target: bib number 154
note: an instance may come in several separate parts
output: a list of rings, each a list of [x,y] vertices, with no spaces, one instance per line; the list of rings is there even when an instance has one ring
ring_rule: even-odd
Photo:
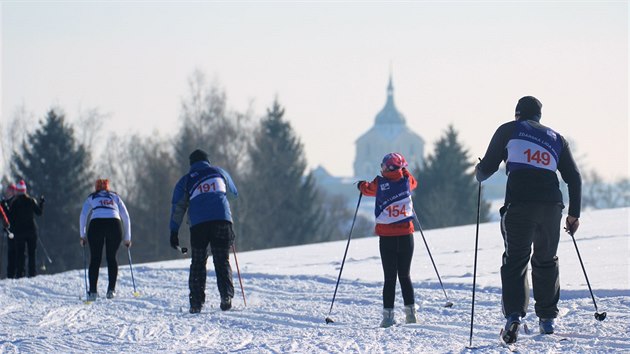
[[[402,215],[407,217],[407,212],[405,203],[401,205],[391,205],[389,206],[385,209],[388,213],[388,217],[392,217],[394,218],[398,217]]]

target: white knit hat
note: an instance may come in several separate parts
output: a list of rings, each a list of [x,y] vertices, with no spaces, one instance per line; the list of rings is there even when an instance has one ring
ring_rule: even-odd
[[[24,181],[25,180],[21,180],[17,183],[16,188],[16,192],[21,194],[26,193],[27,189],[26,185]]]

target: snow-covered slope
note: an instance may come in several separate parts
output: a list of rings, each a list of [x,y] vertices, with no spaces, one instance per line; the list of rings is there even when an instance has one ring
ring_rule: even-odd
[[[135,280],[140,296],[134,297],[129,267],[125,264],[120,266],[117,298],[86,305],[81,300],[85,290],[83,269],[26,279],[0,281],[0,353],[102,353],[123,352],[128,353],[233,352],[256,353],[325,353],[350,352],[427,353],[466,352],[470,334],[475,225],[424,232],[453,308],[442,307],[446,301],[420,234],[416,233],[416,245],[412,274],[419,308],[419,324],[380,329],[382,273],[376,237],[352,239],[331,316],[336,322],[326,323],[346,241],[240,253],[238,257],[247,303],[245,307],[234,268],[236,291],[234,311],[222,312],[218,309],[218,296],[210,261],[207,288],[207,304],[200,315],[187,314],[187,280],[189,263],[187,259],[134,266]],[[559,251],[562,290],[557,332],[569,340],[559,342],[547,336],[521,334],[518,344],[521,352],[583,352],[630,352],[630,253],[629,208],[584,213],[576,239],[600,310],[609,314],[603,323],[593,319],[595,310],[570,236],[563,235]],[[473,343],[480,353],[505,352],[498,344],[498,336],[503,320],[500,310],[500,268],[502,244],[498,223],[487,223],[480,227]],[[100,288],[103,294],[107,278],[106,269],[101,268]],[[397,292],[398,321],[402,320],[402,299]],[[536,318],[532,314],[524,320],[535,329]],[[122,248],[118,254],[121,261],[126,258]]]

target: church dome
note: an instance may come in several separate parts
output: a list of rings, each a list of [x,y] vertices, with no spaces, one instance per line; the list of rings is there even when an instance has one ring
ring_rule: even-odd
[[[398,124],[405,125],[406,121],[403,115],[399,112],[395,106],[394,102],[393,93],[393,86],[391,76],[389,82],[387,89],[387,100],[385,105],[381,111],[377,114],[375,120],[375,124],[379,125],[382,124]]]

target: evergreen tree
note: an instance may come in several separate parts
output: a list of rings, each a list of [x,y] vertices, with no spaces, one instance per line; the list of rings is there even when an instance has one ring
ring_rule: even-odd
[[[323,216],[312,174],[304,175],[307,165],[304,155],[303,146],[288,122],[283,119],[284,111],[276,99],[254,135],[254,140],[248,149],[251,163],[251,171],[243,185],[243,194],[247,196],[247,218],[242,219],[244,235],[247,239],[249,247],[254,249],[301,244],[315,241]]]
[[[436,144],[434,154],[427,157],[424,170],[415,171],[419,184],[414,194],[414,205],[423,229],[438,228],[476,223],[478,185],[474,176],[474,163],[470,162],[467,152],[458,141],[458,135],[453,127],[449,126],[445,134]],[[481,200],[480,221],[488,221],[489,203]]]
[[[29,187],[29,194],[34,196],[45,195],[46,201],[43,215],[35,218],[39,228],[39,235],[53,262],[47,265],[49,271],[53,273],[81,267],[83,262],[79,245],[79,217],[84,199],[93,189],[89,154],[82,145],[78,144],[74,136],[73,128],[65,122],[64,116],[50,110],[39,128],[33,133],[28,135],[21,148],[21,153],[13,154],[11,170],[15,180],[24,179]],[[38,247],[39,258],[43,260],[41,243]]]

